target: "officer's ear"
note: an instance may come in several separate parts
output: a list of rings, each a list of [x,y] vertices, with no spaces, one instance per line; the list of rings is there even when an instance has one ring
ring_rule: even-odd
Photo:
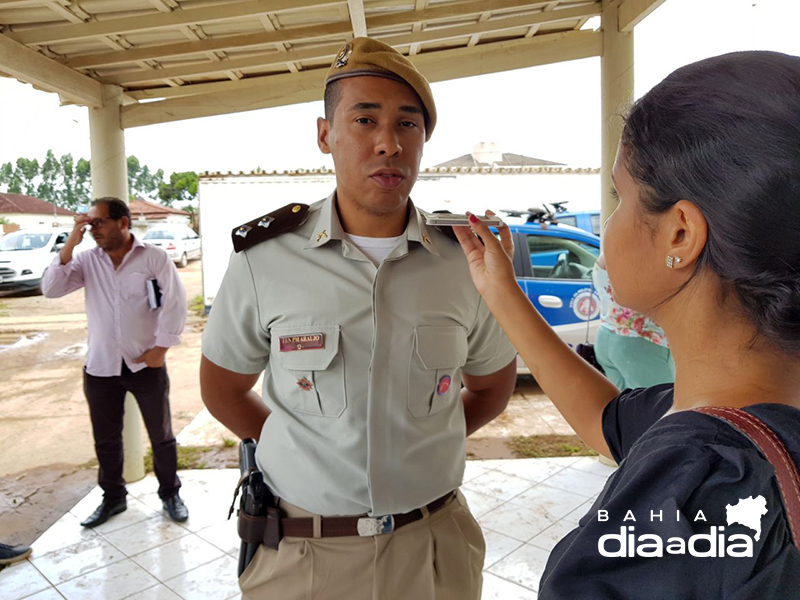
[[[331,125],[329,121],[322,117],[318,117],[317,122],[318,146],[322,153],[331,154],[331,150],[329,144],[329,137],[331,129]]]

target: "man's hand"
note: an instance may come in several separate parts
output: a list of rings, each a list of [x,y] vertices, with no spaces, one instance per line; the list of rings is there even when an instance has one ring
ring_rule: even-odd
[[[65,265],[72,259],[73,249],[82,242],[87,227],[92,220],[86,215],[79,215],[75,217],[75,223],[73,229],[60,252],[61,259],[61,263]]]
[[[86,215],[76,215],[73,229],[66,241],[66,245],[76,246],[82,242],[86,229],[86,228],[92,220]]]
[[[165,362],[165,357],[168,349],[163,347],[156,346],[150,349],[134,361],[134,362],[138,363],[145,362],[149,368],[159,368],[164,366]]]

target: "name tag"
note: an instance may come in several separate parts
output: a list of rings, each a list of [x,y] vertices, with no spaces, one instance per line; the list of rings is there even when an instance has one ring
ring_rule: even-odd
[[[321,349],[325,348],[325,336],[322,332],[309,334],[290,336],[282,336],[279,338],[280,348],[280,352],[288,352],[315,349]]]

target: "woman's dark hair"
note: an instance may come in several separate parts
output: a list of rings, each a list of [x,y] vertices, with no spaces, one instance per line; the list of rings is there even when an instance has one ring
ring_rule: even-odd
[[[103,197],[94,200],[91,204],[95,206],[101,204],[106,205],[108,211],[109,217],[114,220],[118,220],[126,216],[128,220],[128,225],[130,228],[131,218],[130,211],[128,205],[124,203],[121,199],[114,197]]]
[[[725,290],[735,292],[748,319],[755,325],[760,335],[791,356],[800,357],[800,58],[773,52],[738,52],[707,59],[678,69],[634,104],[625,124],[621,142],[628,170],[642,189],[642,208],[646,214],[664,213],[680,199],[690,200],[701,210],[708,224],[708,242],[698,261],[698,269],[709,268],[721,278]]]

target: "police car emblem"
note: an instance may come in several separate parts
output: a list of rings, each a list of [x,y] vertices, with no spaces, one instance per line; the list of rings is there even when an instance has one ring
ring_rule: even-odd
[[[242,225],[244,226],[239,227],[236,232],[236,235],[241,237],[245,239],[247,235],[252,228],[252,227],[246,225]]]
[[[352,50],[348,43],[340,51],[335,59],[334,68],[340,68],[346,66],[347,64]]]
[[[262,217],[259,221],[257,225],[257,226],[265,228],[269,227],[272,221],[274,221],[274,217]]]

